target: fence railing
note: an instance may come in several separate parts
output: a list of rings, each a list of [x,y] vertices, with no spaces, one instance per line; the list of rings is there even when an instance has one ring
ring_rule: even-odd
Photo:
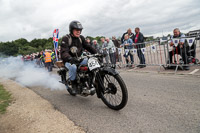
[[[141,43],[137,43],[133,45],[133,48],[129,49],[123,48],[125,47],[119,48],[117,48],[115,55],[116,56],[111,56],[109,57],[113,60],[112,58],[116,58],[117,64],[119,67],[134,66],[140,65],[141,66],[162,66],[165,68],[175,68],[176,71],[179,67],[183,69],[192,66],[199,66],[200,52],[200,40],[195,39],[197,38],[183,37],[185,38],[178,38],[172,39],[165,41],[159,41],[161,40],[156,41],[152,41]],[[183,45],[179,44],[178,44],[180,39],[185,39],[184,43]],[[170,46],[171,42],[173,42],[174,46]]]

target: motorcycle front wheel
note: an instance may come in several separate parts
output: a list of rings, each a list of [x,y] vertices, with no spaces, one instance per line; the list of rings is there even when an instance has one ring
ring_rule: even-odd
[[[115,110],[119,110],[125,107],[127,103],[128,99],[128,92],[126,86],[124,82],[119,74],[115,75],[109,74],[104,74],[104,76],[102,76],[102,80],[104,87],[101,92],[100,95],[103,102],[110,108]]]

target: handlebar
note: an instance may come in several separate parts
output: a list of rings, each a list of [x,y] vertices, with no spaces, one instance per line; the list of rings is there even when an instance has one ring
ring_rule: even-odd
[[[96,54],[86,55],[79,57],[78,56],[78,60],[81,60],[85,58],[98,57],[103,57],[103,55],[98,53]]]

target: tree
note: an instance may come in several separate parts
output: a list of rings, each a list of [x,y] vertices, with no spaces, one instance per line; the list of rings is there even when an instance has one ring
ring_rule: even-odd
[[[4,42],[6,43],[1,43],[0,48],[0,52],[6,55],[11,56],[16,56],[18,53],[18,46],[14,44],[16,43],[13,42]]]
[[[53,42],[47,42],[44,47],[44,49],[53,49],[54,47]]]
[[[44,47],[44,45],[48,42],[47,39],[34,39],[30,42],[30,46],[37,48],[40,47],[38,46]]]
[[[29,43],[26,39],[22,38],[16,40],[13,42],[19,45],[24,46],[29,45]]]
[[[23,48],[19,49],[19,53],[17,54],[24,55],[35,53],[39,51],[36,50],[38,49],[30,46],[24,46]]]

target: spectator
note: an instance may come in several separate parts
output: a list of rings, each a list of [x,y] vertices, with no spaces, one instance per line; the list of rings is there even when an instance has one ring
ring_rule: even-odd
[[[47,70],[50,72],[52,71],[52,65],[51,52],[50,50],[46,50],[45,53],[45,62]]]
[[[122,56],[119,57],[118,48],[120,48],[120,46],[121,42],[117,40],[115,36],[114,37],[113,35],[112,40],[116,48],[116,50],[115,54],[116,60],[117,62],[121,61],[120,57]]]
[[[90,38],[86,38],[85,40],[87,45],[88,45],[92,46],[92,42],[91,42]],[[91,54],[87,51],[87,50],[83,48],[83,53]]]
[[[45,58],[45,53],[46,52],[42,51],[40,53],[41,57],[40,55],[41,65],[40,63],[41,67],[43,63],[44,67],[46,67],[45,60],[44,56]]]
[[[120,48],[120,44],[121,44],[116,38],[114,35],[112,38],[113,44],[114,42],[115,47]]]
[[[189,46],[186,46],[185,43],[185,39],[181,37],[185,37],[186,36],[182,33],[180,31],[178,28],[176,28],[173,30],[173,34],[175,34],[171,36],[171,39],[176,38],[180,38],[180,40],[177,47],[177,51],[175,51],[175,47],[173,41],[170,42],[170,46],[173,46],[173,50],[169,52],[169,59],[168,63],[172,63],[172,58],[173,54],[176,54],[174,53],[181,55],[182,58],[184,62],[184,64],[188,64],[188,59],[187,55],[188,57]],[[183,67],[185,70],[189,70],[190,68],[189,66],[185,66]]]
[[[86,44],[91,45],[92,45],[91,40],[88,38],[86,38]]]
[[[56,55],[55,50],[54,48],[51,52],[52,63],[51,61],[51,64],[53,68],[56,61]]]
[[[36,58],[37,59],[36,63],[39,67],[40,63],[40,59],[41,55],[40,52],[39,52]]]
[[[125,42],[124,41],[124,35],[127,34],[129,35],[129,38],[133,39],[134,35],[132,32],[132,31],[130,27],[127,31],[127,32],[124,33],[121,38],[121,43]]]
[[[108,45],[108,47],[107,47],[109,52],[110,60],[111,64],[115,67],[116,63],[116,60],[115,55],[116,49],[112,41],[111,42],[109,38],[107,38],[105,39]]]
[[[140,65],[136,66],[141,68],[146,67],[145,63],[145,59],[144,55],[141,50],[141,48],[144,48],[145,46],[144,42],[143,44],[144,40],[144,37],[142,33],[140,32],[140,28],[136,27],[135,30],[135,37],[134,35],[133,40],[136,45],[135,46],[137,49],[137,54],[140,61]]]
[[[108,64],[109,63],[108,50],[108,44],[103,37],[102,39],[101,37],[102,47],[103,52],[105,59],[106,63]]]
[[[100,47],[98,43],[97,44],[97,40],[93,40],[93,42],[92,47],[97,50],[98,53],[100,53]]]
[[[123,47],[124,47],[125,51],[125,52],[124,56],[126,60],[126,62],[127,66],[126,64],[127,68],[129,65],[129,61],[128,56],[130,56],[131,61],[131,65],[129,66],[133,66],[134,61],[133,56],[130,52],[131,49],[133,49],[133,43],[132,39],[130,39],[128,34],[127,34],[125,35],[124,36],[124,43],[120,46]]]

